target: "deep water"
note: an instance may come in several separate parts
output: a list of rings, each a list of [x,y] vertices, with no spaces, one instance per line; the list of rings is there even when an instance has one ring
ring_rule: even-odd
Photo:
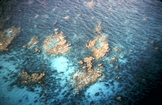
[[[92,0],[95,4],[91,7],[87,7],[88,0],[0,0],[0,20],[6,22],[0,27],[0,31],[2,31],[13,26],[17,27],[21,27],[21,32],[13,41],[9,47],[9,51],[0,52],[0,105],[139,105],[154,105],[159,102],[162,104],[162,81],[161,83],[162,75],[162,2],[159,0]],[[105,77],[82,90],[79,94],[75,95],[71,82],[72,75],[79,69],[78,61],[82,60],[86,57],[92,56],[92,52],[85,47],[89,40],[91,40],[97,35],[93,32],[99,21],[101,21],[102,33],[106,37],[109,44],[110,50],[104,57],[93,63],[102,63],[104,67],[103,73]],[[56,28],[57,28],[65,34],[67,41],[71,43],[71,50],[67,54],[50,56],[45,54],[42,50],[43,43],[46,37],[54,33]],[[40,72],[45,72],[46,76],[41,85],[29,85],[25,86],[20,84],[18,77],[22,71],[42,73]],[[39,42],[36,47],[40,49],[41,53],[33,53],[33,49],[23,49],[22,47],[28,43],[33,36],[38,36]],[[110,60],[113,57],[117,58],[117,62],[111,63]],[[121,52],[114,52],[115,47],[121,48]],[[66,20],[66,16],[71,17]],[[120,67],[116,71],[116,66]]]

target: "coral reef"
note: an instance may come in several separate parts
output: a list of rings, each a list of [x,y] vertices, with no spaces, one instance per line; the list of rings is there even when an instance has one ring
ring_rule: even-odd
[[[94,32],[98,34],[98,36],[97,36],[92,40],[89,41],[87,45],[86,43],[86,47],[92,51],[93,53],[93,55],[96,60],[102,58],[104,56],[105,56],[106,53],[109,52],[110,48],[109,50],[109,45],[107,41],[106,42],[106,37],[102,35],[101,30],[102,32],[101,21],[99,21],[97,26]]]
[[[94,58],[92,57],[88,57],[84,58],[84,61],[80,61],[79,64],[81,64],[82,68],[82,69],[77,71],[73,76],[72,78],[72,82],[74,86],[76,94],[80,91],[87,86],[88,86],[96,82],[102,75],[101,70],[102,72],[103,66],[100,64],[99,64],[97,69],[93,69],[92,60],[94,60]]]
[[[92,68],[92,60],[95,58],[91,57],[88,57],[84,58],[84,61],[87,65],[88,70],[91,70]]]
[[[116,52],[121,52],[121,48],[117,47],[115,47],[114,50]]]
[[[95,37],[92,41],[91,39],[87,45],[86,43],[86,47],[89,49],[92,49],[95,45],[99,39],[99,36]]]
[[[106,42],[106,38],[102,35],[100,35],[96,37],[92,40],[91,39],[87,45],[86,43],[86,47],[92,51],[93,53],[93,55],[95,59],[99,59],[103,57],[103,55],[104,57],[106,53],[109,52],[110,48],[109,50],[109,45],[107,41]]]
[[[48,54],[63,54],[68,52],[69,50],[70,52],[70,47],[68,47],[72,44],[68,43],[67,42],[65,39],[64,33],[62,32],[59,33],[57,32],[54,33],[56,34],[48,36],[45,40],[43,46],[43,51],[47,53]]]
[[[28,72],[22,72],[20,75],[20,79],[22,84],[40,84],[42,81],[42,79],[45,75],[45,73],[39,73],[41,74],[35,73],[30,74],[32,75],[28,74]]]
[[[119,66],[115,66],[115,70],[118,70],[119,68]]]
[[[116,99],[118,101],[122,101],[122,97],[121,96],[117,96]]]
[[[83,61],[81,60],[78,62],[81,66],[81,70],[79,70],[76,72],[74,74],[72,78],[72,83],[73,83],[76,94],[83,89],[88,86],[96,82],[99,78],[103,77],[102,70],[105,68],[101,65],[103,64],[98,64],[97,66],[93,65],[93,60],[97,60],[105,56],[106,53],[109,52],[110,48],[109,50],[109,45],[107,41],[106,42],[106,37],[102,35],[101,30],[102,32],[101,22],[102,21],[98,22],[97,28],[95,29],[95,33],[99,34],[94,39],[89,41],[86,45],[86,47],[92,51],[93,52],[93,56],[87,57],[85,57]]]
[[[34,18],[37,19],[39,16],[39,14],[36,14]]]
[[[111,63],[118,61],[116,60],[118,59],[114,57],[113,56],[110,60]]]
[[[36,48],[34,49],[34,53],[39,53],[40,51],[40,49]]]
[[[86,3],[86,4],[89,8],[93,9],[95,5],[95,2],[93,0],[91,1]]]
[[[7,48],[11,43],[14,38],[20,33],[20,28],[17,28],[13,26],[13,27],[10,28],[2,32],[1,30],[0,33],[0,51],[5,51],[9,49]]]
[[[103,22],[99,21],[97,26],[94,31],[96,33],[100,35],[102,30],[101,23]]]
[[[67,16],[64,17],[65,20],[67,20],[71,17],[67,15]]]
[[[26,48],[31,49],[32,48],[39,43],[38,37],[37,36],[33,36],[35,37],[32,37],[26,46],[24,44],[23,48],[25,49]]]
[[[83,61],[81,60],[77,63],[82,64],[83,64]]]

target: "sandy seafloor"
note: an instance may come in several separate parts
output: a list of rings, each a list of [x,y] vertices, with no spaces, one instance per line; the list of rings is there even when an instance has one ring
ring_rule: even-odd
[[[13,41],[13,42],[9,47],[9,51],[5,52],[0,52],[0,105],[79,105],[135,105],[139,104],[148,105],[154,103],[161,102],[162,93],[161,89],[162,85],[161,81],[162,67],[162,2],[159,0],[94,0],[95,3],[93,7],[88,7],[87,4],[88,0],[0,0],[0,19],[3,20],[7,19],[7,21],[0,29],[2,31],[13,26],[17,27],[21,27],[21,33]],[[74,90],[72,87],[70,80],[72,76],[79,68],[78,61],[93,54],[84,45],[98,35],[93,32],[99,21],[102,21],[102,32],[106,37],[110,47],[110,52],[98,61],[97,62],[102,63],[104,67],[104,78],[89,86],[82,90],[78,95],[74,95]],[[43,42],[47,36],[53,34],[56,27],[65,34],[67,41],[71,43],[71,50],[67,54],[48,56],[43,53],[42,48]],[[23,70],[30,72],[45,72],[46,76],[42,85],[28,86],[21,86],[17,80],[17,78]],[[33,49],[24,50],[21,46],[26,45],[33,36],[38,36],[39,40],[39,44],[36,46],[42,51],[39,53],[33,54]],[[110,58],[116,57],[118,62],[110,63]],[[116,47],[122,48],[120,53],[118,53],[113,50]],[[115,66],[119,66],[118,70],[113,69]],[[65,18],[66,16],[71,16],[67,21]],[[117,100],[117,97],[121,97],[121,101]],[[119,81],[116,77],[120,77]]]

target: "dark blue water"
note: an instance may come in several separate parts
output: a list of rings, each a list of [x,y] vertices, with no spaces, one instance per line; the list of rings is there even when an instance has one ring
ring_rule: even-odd
[[[69,105],[73,104],[86,105],[127,105],[146,104],[160,102],[159,100],[162,99],[162,90],[159,89],[162,87],[161,77],[162,71],[162,2],[159,0],[94,0],[94,7],[89,7],[86,3],[91,1],[77,0],[0,0],[0,20],[7,20],[0,29],[2,31],[13,26],[17,27],[21,27],[21,31],[18,37],[15,38],[9,48],[9,52],[0,52],[0,105],[53,105],[62,104]],[[84,46],[90,40],[92,40],[97,35],[93,32],[99,21],[102,21],[101,27],[103,28],[102,32],[106,37],[110,47],[110,52],[96,63],[102,63],[105,69],[103,70],[104,78],[87,87],[77,95],[74,95],[74,90],[71,84],[71,77],[79,68],[78,61],[93,54]],[[54,33],[55,28],[57,28],[65,34],[67,41],[71,43],[71,51],[65,55],[53,56],[48,56],[43,53],[42,48],[43,43],[46,37]],[[42,85],[26,86],[22,86],[17,79],[19,75],[24,70],[30,72],[45,72],[46,76]],[[38,36],[39,42],[37,46],[42,52],[33,54],[33,49],[24,50],[21,46],[26,45],[33,36]],[[117,62],[113,63],[109,63],[112,57],[117,57]],[[122,51],[118,53],[114,51],[114,47],[119,47]],[[115,66],[119,66],[119,70],[114,70]],[[66,15],[70,17],[69,19],[65,19]],[[116,78],[120,76],[120,80]],[[119,96],[122,100],[118,100]]]

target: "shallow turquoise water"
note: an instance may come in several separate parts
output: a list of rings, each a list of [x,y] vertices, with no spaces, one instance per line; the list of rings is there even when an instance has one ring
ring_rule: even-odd
[[[94,0],[94,7],[91,8],[86,5],[88,1],[78,0],[28,0],[24,1],[20,0],[2,0],[0,3],[0,16],[1,20],[7,19],[6,23],[0,29],[2,31],[12,26],[21,27],[21,31],[18,37],[14,40],[12,45],[9,46],[9,52],[0,52],[0,81],[1,85],[0,96],[0,102],[4,105],[13,105],[36,104],[40,105],[49,104],[53,105],[58,104],[78,104],[82,105],[86,104],[117,105],[123,105],[143,103],[148,103],[145,101],[151,92],[156,90],[161,86],[162,54],[162,3],[158,0]],[[72,76],[79,68],[77,62],[85,57],[93,55],[89,50],[85,48],[85,44],[96,36],[98,36],[93,32],[99,21],[102,21],[102,32],[106,37],[110,47],[110,52],[104,57],[95,63],[102,63],[104,67],[104,73],[105,77],[90,86],[85,88],[79,95],[74,96],[74,90],[69,82]],[[64,55],[54,56],[46,56],[42,51],[42,46],[46,37],[54,33],[55,28],[57,28],[65,34],[67,41],[71,43],[72,50],[68,53]],[[42,86],[21,86],[17,78],[19,73],[24,70],[30,72],[45,72],[47,75]],[[25,50],[21,46],[26,45],[33,36],[38,36],[39,40],[38,48],[41,49],[41,53],[33,54],[33,49]],[[117,47],[121,48],[122,52],[116,53],[113,49]],[[110,63],[110,58],[116,57],[118,62]],[[119,96],[121,97],[121,102],[116,99]],[[119,66],[118,70],[113,69],[115,66]],[[65,18],[66,16],[71,16],[67,21]],[[119,81],[115,77],[120,77]],[[161,93],[160,89],[157,93]]]

